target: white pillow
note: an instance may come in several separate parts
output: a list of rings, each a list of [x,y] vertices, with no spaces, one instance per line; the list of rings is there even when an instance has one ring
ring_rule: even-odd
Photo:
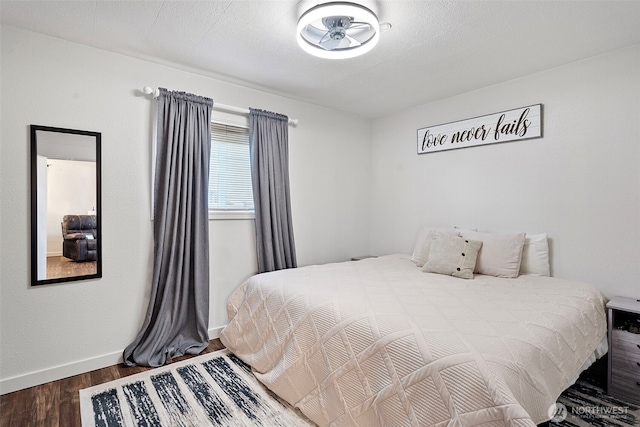
[[[525,242],[523,249],[522,260],[520,270],[520,274],[536,276],[550,276],[549,248],[548,243],[548,237],[546,233],[540,233],[542,234],[526,235]]]
[[[431,231],[437,231],[450,234],[456,236],[461,235],[456,231],[440,229],[434,229],[423,227],[419,232],[415,243],[411,261],[415,263],[419,267],[423,267],[428,259],[430,249],[431,241],[430,235]]]
[[[463,238],[483,241],[482,247],[479,251],[474,272],[480,274],[506,278],[514,278],[518,277],[520,271],[522,258],[523,248],[525,241],[525,233],[509,234],[488,233],[468,231],[464,230],[461,234]]]
[[[419,231],[415,241],[411,261],[417,264],[420,257],[422,253],[422,248],[426,240],[429,236],[430,230],[429,228],[423,228]]]
[[[476,263],[478,252],[483,244],[482,242],[468,239],[445,232],[432,231],[430,234],[431,238],[430,250],[428,260],[422,269],[423,272],[449,275],[460,278],[468,279],[472,279],[474,270]]]

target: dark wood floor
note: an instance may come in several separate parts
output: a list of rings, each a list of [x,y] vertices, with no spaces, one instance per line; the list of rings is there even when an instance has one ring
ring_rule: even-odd
[[[81,427],[79,397],[79,390],[151,369],[143,367],[128,367],[122,364],[93,371],[0,396],[0,427],[28,427],[32,426],[63,427]],[[210,340],[208,347],[201,354],[213,352],[225,348],[218,339]],[[195,356],[184,356],[173,360],[175,362]]]
[[[153,368],[139,367],[129,367],[121,364],[93,371],[0,396],[0,427],[29,427],[33,426],[62,427],[81,427],[79,397],[79,390],[127,376],[146,371]],[[603,387],[606,382],[606,374],[607,358],[603,357],[582,374],[589,375],[591,383]],[[208,347],[201,354],[210,353],[224,348],[219,339],[210,340]],[[190,358],[195,356],[185,356],[172,360],[173,363]],[[537,427],[548,427],[549,423],[544,423]]]

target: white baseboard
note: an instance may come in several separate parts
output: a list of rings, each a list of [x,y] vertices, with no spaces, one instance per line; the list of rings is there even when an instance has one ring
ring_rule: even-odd
[[[117,352],[53,367],[16,376],[0,380],[0,395],[2,395],[46,383],[62,379],[98,369],[123,363],[123,356],[122,351]],[[219,338],[220,334],[224,326],[208,329],[209,340]]]
[[[220,333],[224,328],[227,325],[225,325],[217,327],[213,328],[212,328],[208,330],[209,338],[210,340],[219,338],[220,337]]]
[[[122,363],[123,359],[122,354],[122,350],[118,352],[57,366],[0,380],[0,395],[5,394],[65,378],[98,369]]]

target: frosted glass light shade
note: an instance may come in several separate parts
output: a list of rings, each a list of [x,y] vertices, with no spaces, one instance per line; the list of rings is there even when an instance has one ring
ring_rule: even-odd
[[[319,57],[329,59],[343,59],[355,57],[368,52],[373,49],[378,42],[380,29],[377,16],[370,10],[363,6],[352,3],[337,2],[335,3],[327,3],[316,6],[308,10],[300,17],[297,27],[297,41],[300,47],[309,54]],[[328,50],[304,38],[303,33],[308,31],[308,25],[316,31],[320,29],[322,19],[326,17],[335,17],[342,16],[352,17],[354,21],[368,24],[374,33],[366,41],[360,41],[360,45],[353,47],[336,48]]]

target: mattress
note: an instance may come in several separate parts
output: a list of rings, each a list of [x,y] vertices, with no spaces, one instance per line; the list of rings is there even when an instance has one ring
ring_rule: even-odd
[[[222,343],[253,368],[258,379],[320,426],[438,426],[442,425],[533,426],[550,419],[549,408],[578,375],[606,335],[605,296],[592,285],[549,277],[522,276],[509,279],[477,275],[471,280],[421,272],[406,255],[392,255],[358,261],[305,267],[260,274],[252,277],[234,292],[227,304],[229,323],[221,333]]]

